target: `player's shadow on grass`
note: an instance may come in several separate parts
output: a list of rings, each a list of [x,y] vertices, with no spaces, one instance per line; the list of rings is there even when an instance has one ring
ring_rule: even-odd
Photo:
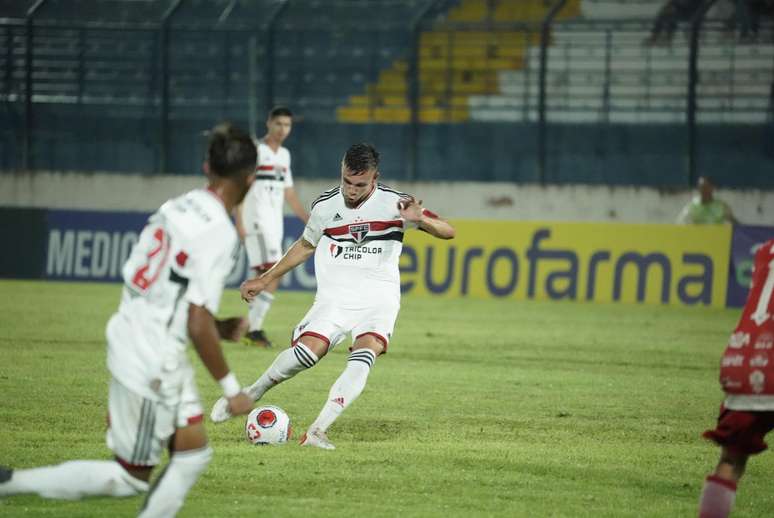
[[[362,419],[352,418],[336,423],[335,431],[336,437],[342,440],[352,440],[368,442],[377,442],[398,441],[418,428],[414,423],[407,419],[382,419],[376,418]]]

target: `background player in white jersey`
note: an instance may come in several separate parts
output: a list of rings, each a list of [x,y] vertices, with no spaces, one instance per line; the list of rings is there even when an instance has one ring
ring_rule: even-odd
[[[210,374],[221,383],[230,413],[247,414],[252,404],[229,369],[219,344],[219,324],[212,316],[217,312],[225,280],[234,265],[239,238],[228,215],[244,197],[251,182],[257,152],[250,136],[226,123],[212,130],[205,167],[209,185],[168,201],[149,219],[122,270],[124,285],[120,306],[107,325],[107,364],[112,377],[109,388],[107,445],[114,453],[115,461],[72,461],[53,466],[12,471],[0,467],[0,495],[34,493],[47,498],[75,499],[97,495],[123,497],[148,491],[148,481],[166,446],[171,451],[169,464],[150,490],[139,516],[144,517],[168,517],[176,515],[191,487],[206,468],[212,455],[202,422],[202,410],[186,350],[189,336]]]
[[[287,272],[314,255],[318,291],[313,306],[294,330],[291,347],[278,355],[272,364],[246,392],[256,402],[270,388],[314,365],[350,333],[353,339],[347,366],[331,388],[327,401],[317,418],[301,439],[301,444],[333,449],[325,433],[336,419],[361,393],[377,356],[386,351],[400,306],[400,281],[398,264],[404,232],[409,227],[416,227],[438,238],[451,239],[456,232],[451,225],[426,209],[412,197],[377,183],[379,154],[370,144],[358,144],[348,148],[341,165],[341,185],[324,193],[313,203],[310,218],[302,235],[275,266],[259,277],[243,283],[241,290],[244,300],[251,300]],[[211,417],[216,423],[231,417],[226,400],[222,398],[214,405]]]
[[[250,268],[253,275],[260,275],[276,263],[282,255],[283,225],[283,209],[285,200],[295,214],[306,224],[308,214],[299,200],[293,185],[290,153],[282,144],[290,134],[292,127],[292,112],[284,107],[276,107],[270,113],[266,123],[267,131],[264,137],[256,141],[258,156],[254,182],[239,211],[238,226],[246,248]],[[245,344],[267,347],[272,346],[263,329],[264,320],[272,305],[279,282],[275,281],[250,303],[248,331],[242,339]]]
[[[713,473],[706,478],[699,507],[699,518],[725,518],[730,514],[735,498],[737,485],[744,473],[749,456],[763,452],[767,447],[764,437],[774,428],[774,238],[762,244],[756,253],[754,260],[752,282],[746,303],[738,324],[731,336],[721,361],[720,381],[727,398],[722,405],[715,429],[706,431],[703,436],[722,446],[720,459]]]

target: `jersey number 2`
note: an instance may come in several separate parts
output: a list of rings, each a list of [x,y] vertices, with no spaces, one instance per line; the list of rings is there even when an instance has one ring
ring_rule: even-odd
[[[132,278],[132,283],[133,287],[142,292],[146,292],[157,279],[164,267],[166,263],[170,247],[168,242],[170,241],[163,228],[159,227],[153,232],[151,248],[147,255],[147,261],[137,269]]]

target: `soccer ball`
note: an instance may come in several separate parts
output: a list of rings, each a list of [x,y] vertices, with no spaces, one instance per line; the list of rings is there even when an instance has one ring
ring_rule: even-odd
[[[264,406],[253,409],[247,417],[245,428],[246,438],[254,445],[281,444],[287,442],[292,432],[289,415],[280,408],[275,406]]]

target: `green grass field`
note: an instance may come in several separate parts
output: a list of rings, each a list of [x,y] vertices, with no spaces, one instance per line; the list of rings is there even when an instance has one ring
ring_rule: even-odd
[[[721,395],[716,378],[719,358],[738,312],[706,309],[497,301],[405,299],[389,354],[378,359],[363,394],[328,432],[338,450],[332,452],[298,447],[296,441],[280,447],[254,447],[243,439],[242,419],[207,428],[215,453],[213,463],[191,492],[180,516],[371,516],[694,517],[703,477],[715,464],[719,450],[699,438],[701,432],[713,424]],[[118,303],[119,285],[0,281],[0,436],[0,464],[25,467],[79,458],[109,459],[104,436],[108,373],[104,366],[104,324]],[[315,417],[346,360],[346,347],[341,346],[314,368],[268,393],[263,401],[281,406],[290,414],[297,437]],[[142,503],[140,498],[117,500],[102,498],[79,502],[46,501],[29,495],[0,500],[1,516],[132,516]],[[774,515],[774,494],[771,490],[774,455],[767,453],[752,459],[738,495],[734,517],[757,517]],[[312,301],[309,294],[280,293],[266,329],[280,347]],[[224,346],[229,362],[243,383],[251,383],[273,359],[277,350],[258,350],[227,342]],[[207,412],[220,391],[196,359],[199,385]],[[224,295],[223,316],[246,310],[234,290]]]

